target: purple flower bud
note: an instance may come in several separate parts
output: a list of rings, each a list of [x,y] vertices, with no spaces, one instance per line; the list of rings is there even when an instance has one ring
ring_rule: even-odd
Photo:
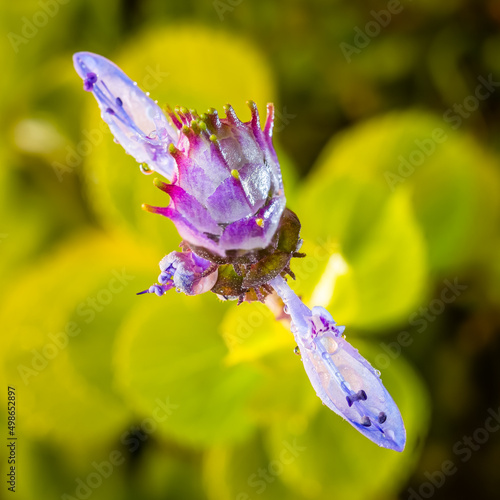
[[[87,52],[79,52],[74,55],[73,59],[76,70],[84,81],[84,89],[93,93],[100,107],[103,120],[108,124],[112,133],[125,150],[139,162],[148,164],[151,169],[169,178],[173,175],[174,165],[173,159],[168,152],[168,145],[178,140],[178,132],[168,121],[157,104],[141,91],[133,81],[129,78],[112,62],[101,56]]]
[[[137,294],[154,293],[161,297],[167,291],[173,288],[188,295],[195,295],[207,292],[213,287],[217,280],[218,274],[218,266],[199,257],[190,251],[186,252],[177,252],[173,251],[162,259],[159,264],[161,272],[158,278],[159,284],[155,284]]]
[[[328,311],[321,307],[315,307],[311,310],[301,302],[281,277],[271,280],[271,284],[283,301],[291,317],[293,331],[305,369],[313,387],[324,404],[344,418],[359,431],[379,446],[399,451],[403,451],[406,440],[406,434],[400,412],[392,398],[383,385],[378,372],[342,337],[343,327],[338,327]]]
[[[188,295],[194,295],[204,293],[212,288],[217,280],[218,275],[217,266],[189,251],[190,252],[172,252],[163,258],[160,262],[161,273],[158,281],[171,282],[176,289]]]
[[[158,187],[170,195],[170,203],[166,208],[143,206],[146,210],[164,215],[172,220],[182,238],[193,248],[201,248],[221,257],[226,257],[229,251],[249,251],[269,246],[277,229],[286,204],[279,164],[272,143],[274,108],[268,104],[266,125],[262,131],[256,104],[248,102],[253,118],[248,122],[241,122],[230,105],[225,106],[226,118],[219,118],[217,111],[212,109],[201,115],[183,108],[167,111],[168,119],[157,105],[145,94],[114,64],[101,56],[83,52],[74,55],[75,67],[84,80],[86,90],[92,91],[100,106],[103,118],[120,144],[138,161],[148,164],[149,168],[165,176],[172,184],[157,183]]]
[[[226,106],[226,118],[220,119],[215,109],[199,116],[196,112],[181,108],[175,113],[169,110],[169,116],[179,131],[179,140],[168,147],[176,166],[171,185],[157,181],[156,185],[170,196],[170,204],[165,208],[145,206],[146,210],[164,215],[172,220],[183,239],[194,249],[200,248],[220,257],[227,257],[230,251],[251,251],[269,246],[276,232],[286,204],[279,165],[271,143],[271,134],[273,118],[273,106],[268,106],[267,135],[260,127],[258,112],[254,103],[249,103],[252,113],[252,120],[246,123],[240,122],[231,106]]]

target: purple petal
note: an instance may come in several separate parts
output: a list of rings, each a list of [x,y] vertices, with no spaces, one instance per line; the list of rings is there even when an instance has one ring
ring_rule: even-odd
[[[259,210],[265,202],[269,194],[269,191],[271,187],[271,172],[269,167],[264,163],[257,164],[253,163],[248,163],[239,169],[239,174],[241,183],[253,211]]]
[[[257,212],[255,216],[247,217],[234,222],[226,227],[220,241],[220,246],[226,250],[235,249],[250,250],[256,248],[264,248],[269,245],[278,227],[286,202],[284,198],[275,198],[266,206]],[[262,225],[257,224],[256,219],[262,219]]]
[[[342,330],[335,323],[328,312],[320,307],[315,307],[312,312],[303,304],[288,286],[283,278],[279,276],[273,279],[270,283],[283,300],[292,319],[292,328],[306,372],[317,394],[326,406],[344,418],[361,433],[380,446],[402,452],[406,441],[406,433],[399,409],[383,385],[379,375],[368,362],[341,335]]]
[[[315,349],[309,349],[298,342],[305,369],[318,395],[327,406],[341,416],[345,418],[362,433],[380,446],[399,451],[403,451],[406,436],[400,412],[393,400],[383,385],[379,377],[368,362],[340,335],[335,335],[329,332],[317,337],[314,341]],[[367,395],[367,399],[354,404],[356,396],[361,390]]]
[[[87,52],[80,52],[73,55],[75,69],[84,81],[85,90],[92,91],[99,104],[103,120],[107,123],[118,142],[123,146],[127,153],[133,156],[140,163],[147,163],[151,169],[171,179],[174,171],[174,162],[168,152],[168,145],[177,141],[178,133],[170,124],[157,104],[139,89],[135,83],[112,62],[101,56]]]
[[[148,211],[162,215],[170,219],[174,224],[181,238],[185,240],[193,245],[202,247],[220,256],[224,256],[224,252],[219,246],[216,241],[219,238],[216,236],[210,237],[203,233],[189,220],[183,216],[175,209],[171,207],[147,207]]]
[[[212,218],[206,208],[191,195],[189,194],[180,187],[176,185],[171,184],[169,185],[165,185],[163,189],[171,198],[171,204],[168,208],[174,208],[176,212],[189,221],[196,228],[198,232],[207,233],[214,235],[222,235],[222,230]]]
[[[246,160],[244,153],[237,139],[230,135],[229,137],[221,138],[219,140],[220,149],[227,164],[231,166],[231,168],[238,169]]]
[[[249,104],[252,114],[252,119],[249,124],[251,127],[254,137],[263,153],[264,154],[265,162],[270,169],[271,173],[273,188],[277,193],[283,191],[283,185],[281,171],[279,163],[273,144],[272,138],[274,125],[275,115],[274,105],[271,103],[267,104],[267,116],[264,131],[262,131],[260,124],[260,120],[256,104],[250,101]]]
[[[177,161],[178,175],[176,183],[187,192],[192,193],[196,193],[196,197],[202,204],[206,204],[206,200],[211,196],[217,187],[229,174],[226,169],[222,178],[215,178],[214,172],[206,168],[210,161],[208,160],[203,164],[204,168],[190,158],[184,158]]]
[[[147,289],[143,291],[137,293],[137,295],[148,294],[146,293],[151,294],[153,293],[159,296],[162,296],[166,291],[170,290],[173,286],[173,284],[168,283],[170,284],[162,285],[154,284]]]
[[[220,223],[231,223],[253,213],[253,211],[249,203],[241,182],[237,179],[230,175],[226,180],[221,183],[214,192],[207,200],[206,205],[213,219]]]
[[[159,265],[163,273],[159,276],[163,279],[167,279],[174,284],[176,289],[188,295],[195,295],[207,292],[212,288],[217,280],[218,273],[216,268],[209,274],[205,276],[202,274],[214,265],[213,264],[189,251],[190,252],[172,252],[163,258]]]
[[[237,168],[247,162],[251,163],[262,164],[264,161],[264,154],[253,133],[250,124],[241,123],[238,119],[238,124],[231,123],[230,132],[231,136],[220,140],[221,149],[228,162],[235,168]],[[223,119],[223,122],[227,122],[227,119]]]

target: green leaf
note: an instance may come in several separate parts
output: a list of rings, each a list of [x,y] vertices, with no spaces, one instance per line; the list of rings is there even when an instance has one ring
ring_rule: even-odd
[[[308,257],[301,262],[297,276],[299,280],[298,290],[306,293],[312,305],[320,305],[331,310],[337,322],[360,328],[375,329],[401,319],[420,302],[425,285],[426,267],[425,244],[412,212],[408,190],[399,190],[384,202],[377,196],[369,197],[370,185],[360,180],[343,179],[342,201],[351,193],[350,207],[344,209],[341,200],[329,197],[330,202],[318,201],[320,213],[328,212],[327,204],[338,208],[338,217],[313,221],[310,215],[303,219],[304,239],[315,242],[326,241],[323,245],[312,245],[312,264],[307,263]],[[312,276],[300,271],[308,264],[313,269]],[[366,193],[367,204],[363,203],[361,193]],[[317,237],[307,236],[310,227]],[[307,196],[312,196],[313,188],[307,192]],[[331,242],[337,240],[337,249]],[[317,196],[318,200],[327,193]]]
[[[151,415],[162,401],[168,401],[175,406],[168,418],[158,422],[159,431],[164,435],[195,446],[241,439],[251,431],[253,424],[243,408],[259,376],[248,366],[225,367],[223,361],[227,351],[217,329],[228,304],[219,304],[213,293],[197,297],[187,297],[174,292],[160,299],[147,301],[133,311],[124,326],[117,344],[116,362],[117,382],[124,395],[135,409],[144,414]]]
[[[2,356],[6,371],[12,376],[8,382],[17,386],[24,402],[21,406],[19,418],[23,420],[25,433],[34,437],[49,436],[66,448],[90,450],[97,443],[108,443],[130,418],[130,413],[112,387],[111,351],[116,331],[133,299],[138,300],[134,293],[152,272],[145,262],[154,260],[154,255],[144,259],[145,251],[120,238],[108,238],[88,232],[63,245],[44,261],[33,263],[33,267],[8,288],[11,292],[2,305],[0,313],[10,327],[10,335],[6,337]]]
[[[426,241],[429,266],[432,271],[446,272],[482,256],[482,239],[491,237],[497,223],[499,182],[491,159],[468,134],[451,129],[443,119],[416,111],[389,114],[366,122],[353,128],[332,141],[326,148],[307,183],[301,214],[304,230],[311,230],[313,236],[328,232],[338,239],[343,251],[349,256],[377,217],[383,206],[395,192],[409,190],[413,209]],[[323,221],[315,215],[324,211],[333,215]],[[325,227],[321,230],[322,221]]]
[[[402,192],[392,197],[382,211],[379,218],[365,235],[365,242],[356,255],[346,263],[346,269],[340,267],[340,274],[335,282],[339,266],[334,254],[330,259],[323,275],[315,288],[311,297],[311,304],[322,305],[334,311],[337,319],[343,323],[357,327],[370,329],[403,317],[420,301],[425,284],[426,259],[424,242],[415,222],[409,203],[408,197]]]
[[[228,366],[243,362],[253,361],[277,349],[287,346],[293,348],[294,344],[292,335],[276,320],[272,312],[266,306],[259,303],[244,303],[237,307],[231,307],[224,316],[221,326],[222,336],[229,351],[225,359]]]
[[[94,500],[102,500],[114,497],[125,498],[128,489],[127,480],[129,476],[126,462],[113,466],[109,461],[110,454],[119,452],[116,448],[112,450],[105,448],[97,450],[93,449],[90,454],[85,447],[67,454],[67,449],[63,451],[47,441],[33,441],[26,437],[19,441],[18,456],[23,456],[21,465],[18,469],[18,478],[16,492],[24,500],[36,500],[40,498],[41,487],[46,498],[82,498],[87,495]],[[97,474],[93,464],[102,465],[103,475]],[[19,473],[22,469],[22,481]],[[111,474],[107,475],[109,470]]]
[[[226,314],[222,323],[222,336],[230,351],[224,361],[230,366],[242,364],[252,366],[259,370],[261,377],[259,384],[255,388],[247,405],[248,410],[254,419],[265,424],[294,416],[301,421],[319,408],[319,402],[311,388],[299,357],[294,354],[295,342],[289,329],[276,319],[269,309],[260,304],[244,304],[231,310]]]
[[[157,500],[169,498],[187,498],[194,500],[207,498],[202,489],[200,460],[197,453],[190,454],[185,450],[180,451],[177,445],[165,444],[161,442],[154,442],[143,451],[136,467],[136,473],[129,479],[131,484],[128,488],[131,499],[136,498],[143,500]]]
[[[357,126],[331,141],[305,184],[298,211],[301,219],[305,242],[310,241],[314,250],[326,245],[336,248],[327,259],[315,260],[314,280],[304,283],[299,274],[298,290],[310,298],[312,303],[330,308],[337,321],[365,329],[381,329],[402,319],[418,306],[425,292],[428,271],[440,276],[471,262],[484,262],[486,253],[483,243],[497,233],[499,180],[490,159],[469,136],[447,127],[446,123],[429,114],[412,111],[401,113],[392,113]]]
[[[207,452],[204,461],[204,478],[205,488],[209,499],[218,500],[250,500],[257,497],[263,500],[298,500],[302,497],[286,487],[281,480],[280,476],[283,468],[287,467],[288,457],[284,457],[285,463],[280,456],[268,456],[260,433],[248,441],[239,445],[228,447],[221,447],[213,448]]]

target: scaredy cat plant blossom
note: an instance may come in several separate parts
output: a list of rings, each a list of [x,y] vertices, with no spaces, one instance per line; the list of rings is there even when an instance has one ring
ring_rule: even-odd
[[[83,80],[85,90],[94,94],[104,119],[119,144],[140,163],[143,173],[157,172],[170,182],[155,179],[155,185],[170,196],[167,207],[142,206],[145,210],[168,217],[175,225],[182,239],[181,252],[173,251],[161,260],[158,282],[140,294],[151,293],[161,296],[173,288],[188,295],[195,295],[211,291],[223,298],[241,301],[265,300],[266,296],[275,293],[281,298],[307,374],[317,394],[325,405],[348,421],[365,436],[380,446],[399,451],[404,450],[406,434],[399,410],[382,383],[379,374],[343,337],[344,327],[337,326],[329,313],[322,307],[308,308],[286,283],[285,275],[294,276],[289,266],[292,258],[301,256],[300,223],[296,215],[287,209],[279,163],[272,142],[274,107],[268,104],[266,122],[262,130],[256,105],[250,101],[251,121],[241,122],[230,105],[224,107],[226,118],[220,118],[216,110],[210,109],[205,115],[183,108],[169,109],[165,112],[112,62],[96,54],[81,52],[74,55],[75,68]]]

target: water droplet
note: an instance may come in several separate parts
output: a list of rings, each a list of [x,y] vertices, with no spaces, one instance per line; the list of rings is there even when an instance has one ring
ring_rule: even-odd
[[[323,386],[326,387],[329,385],[330,381],[330,377],[328,373],[328,372],[323,371],[319,373],[320,380]]]
[[[294,352],[295,354],[300,356],[300,350],[298,346],[297,345],[294,349]]]
[[[155,130],[153,130],[148,134],[148,138],[151,139],[157,139],[158,137],[158,133],[155,128]]]
[[[145,95],[149,97],[150,96],[150,92],[149,91],[144,94],[147,94]]]
[[[138,85],[137,82],[133,82],[133,85],[136,86]]]
[[[153,101],[156,103],[154,104],[158,104],[158,100]]]
[[[113,140],[116,144],[120,144],[118,140],[115,138],[113,138]]]
[[[381,373],[380,370],[376,369],[375,368],[375,372],[378,377],[380,377]]]
[[[285,303],[283,310],[286,314],[289,314],[289,308]]]
[[[143,174],[148,175],[152,174],[153,172],[154,171],[150,169],[148,165],[144,164],[140,164],[140,169]]]
[[[321,340],[322,345],[323,345],[327,352],[327,353],[332,354],[336,352],[338,348],[338,344],[337,343],[333,338],[329,337],[323,337]]]

